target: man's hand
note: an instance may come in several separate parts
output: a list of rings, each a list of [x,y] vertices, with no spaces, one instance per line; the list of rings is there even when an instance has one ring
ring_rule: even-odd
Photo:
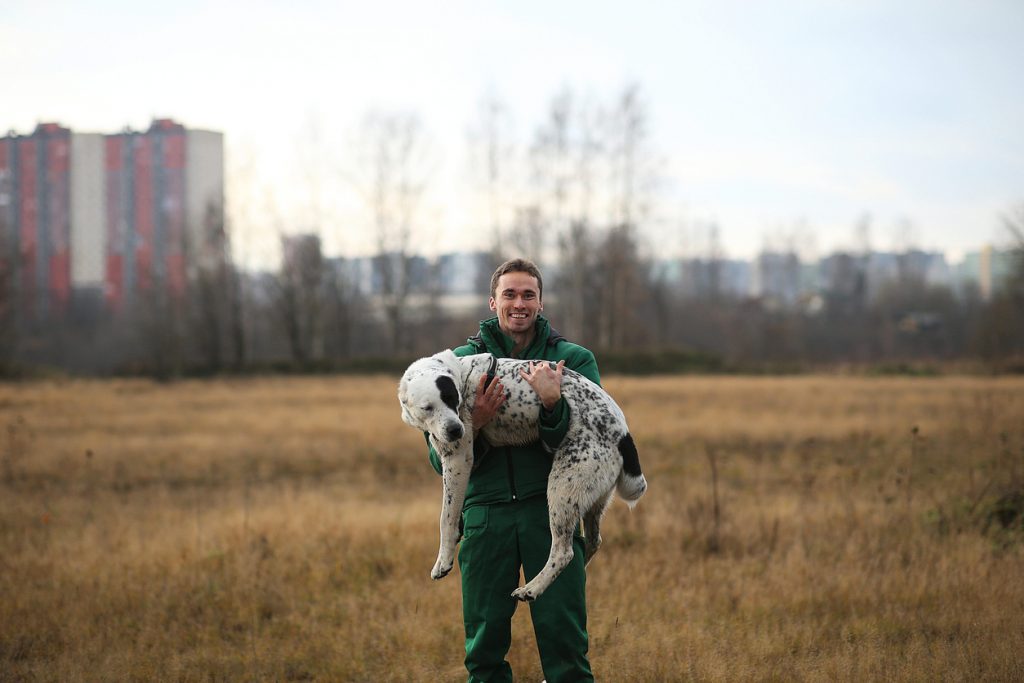
[[[555,365],[548,361],[531,361],[529,371],[521,370],[520,374],[530,385],[538,395],[546,410],[552,410],[561,396],[560,388],[562,381],[565,361],[561,360]]]
[[[485,388],[487,376],[482,374],[476,392],[474,405],[471,416],[474,432],[478,431],[493,419],[506,400],[506,396],[503,385],[497,377]]]

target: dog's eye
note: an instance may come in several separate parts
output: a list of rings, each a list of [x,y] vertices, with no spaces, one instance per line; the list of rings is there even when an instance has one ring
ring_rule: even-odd
[[[421,409],[425,412],[432,412],[435,408],[431,405],[426,405]]]

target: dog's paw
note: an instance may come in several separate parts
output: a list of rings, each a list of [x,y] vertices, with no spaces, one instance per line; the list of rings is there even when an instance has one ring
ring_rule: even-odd
[[[528,590],[526,586],[523,586],[512,592],[511,596],[517,600],[524,602],[533,602],[537,597],[532,591]]]
[[[450,573],[453,567],[453,563],[451,562],[444,563],[439,559],[435,564],[431,571],[431,578],[434,580],[438,580],[443,578]]]

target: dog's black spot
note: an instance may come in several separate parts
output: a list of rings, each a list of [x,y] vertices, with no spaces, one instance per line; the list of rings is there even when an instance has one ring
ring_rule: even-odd
[[[436,385],[439,389],[442,401],[453,411],[458,411],[458,403],[459,395],[455,384],[452,378],[446,375],[442,375],[436,378]]]
[[[634,443],[631,434],[627,433],[618,443],[618,448],[623,460],[623,469],[628,475],[636,477],[642,474],[637,451]]]

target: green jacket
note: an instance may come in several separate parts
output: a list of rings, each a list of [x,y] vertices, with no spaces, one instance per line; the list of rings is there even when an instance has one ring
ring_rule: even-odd
[[[464,509],[472,506],[499,503],[545,495],[552,462],[551,454],[560,444],[568,430],[570,419],[570,409],[563,397],[550,412],[541,408],[540,441],[524,446],[491,448],[481,433],[474,441],[474,469],[469,479]],[[531,345],[516,358],[532,360],[565,361],[565,367],[576,371],[599,385],[601,380],[594,355],[585,348],[567,341],[552,330],[546,318],[539,316],[536,326],[537,333]],[[510,358],[514,342],[502,332],[495,317],[480,322],[480,335],[468,339],[466,344],[453,350],[459,357],[488,352],[499,358]],[[434,449],[430,447],[429,458],[434,469],[440,474],[442,470],[440,461]]]

